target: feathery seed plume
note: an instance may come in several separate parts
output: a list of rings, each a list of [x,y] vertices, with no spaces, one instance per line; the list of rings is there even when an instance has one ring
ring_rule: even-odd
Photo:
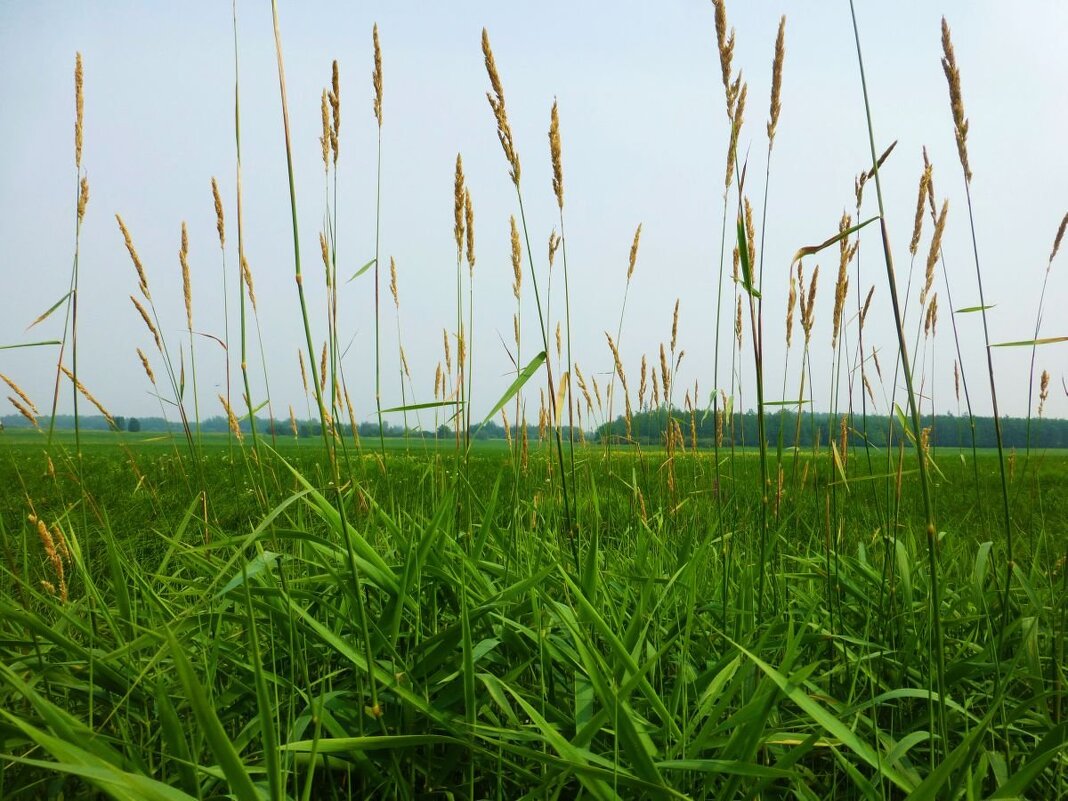
[[[221,249],[225,246],[225,232],[224,211],[217,179],[213,176],[211,182],[215,210],[218,236]]]
[[[321,354],[320,365],[320,393],[325,392],[325,388],[327,376],[327,342],[324,342]]]
[[[302,350],[298,350],[298,357],[303,388],[306,396],[307,396],[309,391],[306,368]]]
[[[678,297],[674,306],[672,327],[671,331],[670,350],[674,353],[676,349],[678,327],[680,299]]]
[[[151,300],[151,296],[149,292],[147,278],[140,258],[133,243],[132,238],[120,215],[116,214],[116,218],[126,246],[139,278],[139,287],[146,300]]]
[[[1059,226],[1048,261],[1052,263],[1058,252],[1065,234],[1066,228],[1068,225],[1068,213],[1066,213]]]
[[[769,119],[767,126],[767,131],[769,143],[769,152],[772,147],[781,110],[781,94],[782,74],[785,51],[785,30],[786,18],[783,14],[780,19],[776,41],[773,69]]]
[[[548,244],[548,262],[550,270],[552,269],[554,263],[555,255],[561,243],[561,238],[554,228],[550,234]]]
[[[517,300],[520,298],[522,281],[522,254],[519,234],[517,224],[513,214],[510,218],[511,258],[513,270],[513,294]]]
[[[332,63],[332,89],[329,98],[331,104],[333,119],[333,124],[331,134],[331,147],[333,151],[333,160],[335,167],[338,161],[339,151],[340,115],[340,100],[339,67],[336,58]]]
[[[627,282],[629,283],[635,268],[639,245],[642,227],[640,222],[635,232],[630,252],[629,261],[629,265],[627,275]]]
[[[549,134],[550,149],[553,174],[553,189],[561,212],[564,202],[562,169],[561,144],[559,126],[558,104],[554,98],[551,114]]]
[[[1047,370],[1043,370],[1040,380],[1040,387],[1038,413],[1039,418],[1043,415],[1044,407],[1049,394],[1049,387],[1050,377]]]
[[[473,207],[469,188],[464,194],[464,208],[465,224],[466,246],[466,256],[471,276],[476,262],[475,253]]]
[[[461,155],[457,153],[454,182],[454,235],[457,251],[457,262],[462,259],[464,240],[465,210],[465,201],[466,193],[464,183],[464,175]]]
[[[797,285],[794,272],[791,269],[790,274],[789,282],[788,303],[786,317],[786,338],[787,348],[789,349],[792,343],[792,334],[794,317],[797,300]]]
[[[943,53],[942,64],[948,86],[956,140],[960,161],[965,175],[966,181],[970,183],[972,176],[968,158],[967,145],[967,138],[969,123],[965,116],[961,89],[960,76],[951,39],[950,29],[944,16],[941,24]]]
[[[510,176],[517,189],[520,183],[521,169],[519,158],[514,145],[513,135],[507,117],[503,87],[495,62],[487,31],[483,27],[482,34],[482,48],[486,67],[493,93],[487,92],[487,98],[496,119],[498,137],[505,155],[511,167]]]
[[[75,134],[75,145],[76,167],[80,169],[83,145],[84,99],[84,90],[83,65],[81,53],[77,51],[74,76],[75,84],[76,115]]]
[[[925,283],[920,295],[920,303],[924,303],[933,283],[934,277],[934,271],[941,249],[941,241],[945,226],[948,209],[948,198],[944,203],[936,222],[930,248],[927,259],[925,274]]]
[[[390,289],[396,308],[399,309],[399,300],[396,263],[394,257],[390,256]]]
[[[179,254],[180,265],[182,270],[183,290],[183,295],[187,321],[187,330],[192,331],[192,308],[191,285],[190,271],[188,261],[188,236],[186,224],[184,220],[181,225],[181,242]]]
[[[322,158],[324,166],[324,172],[328,172],[330,163],[331,143],[331,133],[328,91],[324,87],[321,97],[321,121],[322,131],[319,139],[321,147]]]
[[[372,80],[375,97],[374,98],[374,112],[379,128],[382,126],[382,108],[383,86],[382,62],[377,23],[373,25],[374,68]]]
[[[79,224],[83,221],[89,197],[89,184],[86,176],[83,176],[80,181],[80,188],[77,206],[77,217]]]
[[[61,365],[60,369],[74,385],[78,392],[87,400],[103,415],[110,425],[114,427],[115,421],[113,417],[105,408],[82,383],[66,366]]]
[[[734,102],[735,94],[732,90],[732,79],[731,81],[733,51],[735,42],[735,33],[732,27],[728,35],[725,0],[712,0],[715,11],[715,27],[721,68],[722,80],[726,95],[726,107],[728,119],[733,119]]]
[[[915,256],[917,251],[922,231],[922,224],[923,212],[928,190],[930,186],[932,178],[932,169],[931,164],[927,163],[921,175],[919,185],[913,232],[909,248],[910,254]]]
[[[162,353],[163,349],[161,338],[147,311],[141,303],[131,294],[130,299],[139,313],[149,330],[152,334],[158,350]]]
[[[151,383],[155,386],[156,384],[156,380],[148,359],[144,352],[138,347],[136,351],[143,366],[145,372]]]
[[[859,317],[859,323],[861,330],[863,327],[866,319],[876,286],[872,285],[863,304]]]
[[[747,95],[747,84],[743,83],[737,95],[737,100],[731,120],[731,127],[727,158],[725,178],[725,190],[729,189],[735,170],[737,155],[737,146],[741,127],[744,121],[744,114]],[[738,80],[742,80],[740,74]]]
[[[254,290],[253,277],[247,259],[242,255],[240,260],[241,264],[242,276],[247,289],[249,299],[255,313],[257,309],[257,303]]]
[[[222,394],[218,394],[217,396],[226,413],[229,427],[231,431],[239,442],[243,440],[243,435],[241,431],[238,419],[230,405]]]
[[[34,415],[39,414],[39,410],[28,396],[16,382],[12,379],[0,372],[0,377],[16,394],[27,407],[33,411]]]

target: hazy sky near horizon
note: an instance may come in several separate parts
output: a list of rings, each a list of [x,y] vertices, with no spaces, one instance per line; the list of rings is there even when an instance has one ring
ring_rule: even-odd
[[[679,347],[685,350],[674,401],[698,380],[702,407],[712,389],[724,168],[728,134],[711,4],[705,0],[599,3],[300,3],[280,2],[303,262],[316,344],[326,336],[323,276],[318,241],[325,207],[318,104],[334,58],[340,61],[342,126],[337,198],[339,271],[345,279],[375,254],[375,122],[372,113],[372,23],[379,24],[385,67],[380,260],[398,263],[402,334],[419,402],[430,401],[445,328],[455,327],[455,249],[452,238],[452,186],[455,155],[461,151],[474,204],[477,260],[474,276],[475,416],[486,411],[510,382],[513,311],[508,219],[518,208],[487,100],[479,32],[489,30],[523,167],[522,187],[540,285],[546,287],[546,240],[557,220],[546,134],[554,96],[560,105],[574,358],[605,384],[613,363],[603,333],[617,331],[633,229],[644,225],[620,348],[634,393],[642,353],[654,364],[659,343],[669,340],[673,304],[680,297]],[[162,379],[163,363],[129,298],[138,283],[113,215],[122,213],[142,257],[171,355],[188,350],[178,257],[180,224],[188,221],[195,329],[223,338],[223,280],[209,180],[217,175],[225,199],[232,366],[238,396],[233,34],[230,2],[62,2],[0,3],[0,345],[61,336],[61,314],[26,333],[27,325],[67,291],[74,245],[73,63],[79,49],[85,62],[85,169],[92,190],[81,239],[79,372],[85,384],[117,415],[160,414],[134,348],[144,348]],[[943,246],[954,308],[979,304],[962,175],[955,148],[940,55],[940,17],[949,18],[963,80],[977,237],[993,342],[1030,339],[1053,236],[1068,207],[1068,48],[1068,4],[1052,0],[1013,4],[968,0],[857,3],[878,151],[898,142],[881,175],[902,300],[910,277],[908,249],[924,144],[934,163],[935,192],[951,204]],[[871,162],[848,3],[732,2],[727,7],[750,96],[739,151],[749,155],[748,191],[758,212],[764,195],[770,67],[779,14],[787,14],[783,107],[772,157],[765,244],[765,357],[769,400],[797,395],[802,335],[797,327],[784,383],[784,317],[791,255],[835,233],[842,210],[854,211],[853,180]],[[245,233],[275,414],[308,416],[296,355],[304,340],[293,277],[293,245],[270,3],[237,3]],[[883,382],[868,368],[881,413],[892,388],[896,342],[877,226],[867,228],[852,271],[845,343],[853,362],[856,293],[877,287],[863,340],[879,352]],[[374,283],[370,272],[341,287],[340,327],[346,343],[345,371],[360,421],[374,417]],[[956,413],[950,304],[940,266],[938,335],[914,355],[928,405]],[[833,248],[805,262],[821,268],[812,354],[816,409],[829,405],[831,312],[838,251]],[[57,350],[0,350],[0,371],[17,380],[43,410],[49,406]],[[980,315],[957,315],[965,371],[976,413],[990,413]],[[1002,412],[1021,417],[1027,410],[1029,348],[994,350]],[[210,339],[195,342],[201,415],[216,415],[225,385],[224,351]],[[382,270],[382,406],[400,404],[396,325],[386,269]],[[1051,273],[1042,336],[1068,336],[1068,253],[1062,252]],[[1067,416],[1068,343],[1039,347],[1036,368],[1053,376],[1047,416]],[[734,297],[728,243],[718,386],[731,390]],[[910,348],[931,227],[927,219],[907,302]],[[751,409],[755,399],[748,318],[740,362],[741,405]],[[524,362],[539,337],[529,272],[524,275]],[[258,345],[252,328],[248,357],[254,400],[265,399]],[[554,321],[563,315],[560,261],[554,269],[550,313]],[[868,184],[862,217],[877,214],[874,185]],[[537,381],[528,390],[536,421]]]

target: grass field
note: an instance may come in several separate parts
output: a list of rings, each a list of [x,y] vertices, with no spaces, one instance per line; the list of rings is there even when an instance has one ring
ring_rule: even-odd
[[[83,65],[75,61],[77,229],[69,293],[35,322],[61,334],[9,347],[56,348],[57,363],[40,363],[73,406],[74,432],[51,431],[58,405],[38,408],[12,377],[0,373],[11,404],[33,429],[0,431],[0,792],[2,799],[565,799],[970,799],[1068,798],[1065,635],[1068,625],[1068,452],[1032,447],[1051,381],[1034,370],[1034,350],[1064,338],[1041,338],[1044,284],[1031,340],[991,344],[975,246],[979,306],[954,310],[940,247],[947,206],[936,201],[929,164],[920,180],[908,275],[927,262],[919,303],[902,309],[879,177],[891,149],[877,154],[856,21],[854,30],[871,154],[832,238],[801,249],[789,267],[789,306],[783,328],[762,307],[764,213],[755,224],[751,195],[766,206],[784,60],[785,16],[774,52],[763,191],[738,158],[747,88],[735,66],[724,2],[714,1],[714,26],[730,129],[714,319],[715,361],[708,404],[681,382],[677,303],[670,339],[628,376],[618,349],[642,230],[635,231],[616,332],[589,383],[572,357],[560,120],[553,104],[548,137],[557,225],[548,239],[556,299],[527,227],[521,166],[488,33],[482,39],[490,108],[517,203],[509,224],[514,278],[514,381],[495,404],[473,399],[474,257],[473,205],[458,154],[455,173],[456,311],[430,401],[419,403],[405,357],[395,273],[390,271],[393,309],[379,308],[386,259],[374,245],[374,364],[344,361],[351,334],[338,326],[337,210],[338,70],[322,96],[323,272],[302,265],[280,24],[273,18],[288,173],[303,396],[315,433],[302,439],[290,405],[291,436],[271,436],[256,414],[273,403],[239,214],[229,241],[218,186],[213,178],[223,280],[234,284],[239,315],[207,346],[195,337],[185,224],[180,251],[186,326],[177,335],[160,325],[156,305],[180,301],[153,295],[132,235],[117,221],[138,282],[132,304],[145,327],[137,355],[171,434],[83,431],[85,409],[111,414],[78,377],[78,249],[89,188],[82,160]],[[931,437],[938,291],[960,359],[956,313],[982,324],[987,374],[972,373],[971,392],[991,403],[997,448],[978,449],[965,367],[954,361],[958,432],[971,431],[971,447],[947,448]],[[991,347],[1029,349],[1036,402],[1023,422],[1024,448],[1004,446]],[[862,231],[884,268],[896,340],[881,344],[883,365],[864,331],[871,296],[849,291]],[[969,219],[972,223],[966,116],[949,27],[943,24],[943,64]],[[380,437],[383,417],[422,413],[453,427],[433,442]],[[813,340],[819,252],[839,264],[828,336]],[[378,428],[361,442],[348,386],[373,387]],[[201,433],[207,400],[198,387],[217,385],[231,434]],[[801,417],[818,396],[831,398],[827,425],[802,444]],[[226,376],[197,375],[197,346],[225,349]],[[376,25],[372,82],[381,163],[382,62]],[[757,438],[737,436],[743,363]],[[765,375],[765,335],[786,342],[784,375]],[[768,436],[768,422],[786,405],[798,411],[797,436]],[[825,385],[814,386],[811,350],[829,342],[833,367]],[[381,409],[383,367],[404,405]],[[643,446],[631,426],[640,415],[662,427]],[[235,102],[236,195],[240,209],[240,105]],[[875,413],[889,422],[882,447],[868,445]],[[478,441],[483,412],[508,439]],[[382,354],[379,333],[396,324],[398,352]],[[1047,276],[1068,225],[1068,215],[1055,236]],[[265,396],[250,387],[262,366]],[[617,433],[598,442],[599,423]]]

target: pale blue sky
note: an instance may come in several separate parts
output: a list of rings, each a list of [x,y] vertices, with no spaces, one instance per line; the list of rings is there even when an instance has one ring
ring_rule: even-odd
[[[510,381],[502,340],[512,342],[508,216],[517,209],[488,104],[479,38],[483,25],[490,32],[524,169],[523,186],[538,265],[545,270],[544,242],[556,221],[546,135],[553,96],[560,102],[575,356],[587,374],[606,374],[612,364],[602,331],[616,329],[633,229],[645,225],[621,343],[628,374],[670,334],[672,305],[681,296],[680,346],[687,350],[678,387],[700,381],[703,400],[712,388],[713,318],[727,130],[711,6],[707,1],[584,3],[282,3],[281,10],[304,258],[318,342],[325,333],[317,237],[323,210],[318,101],[334,57],[341,62],[342,133],[339,202],[342,273],[370,259],[374,240],[374,128],[370,84],[372,23],[379,23],[385,62],[382,257],[398,260],[405,344],[420,398],[430,401],[443,328],[453,321],[452,162],[461,150],[476,211],[475,410],[485,410]],[[0,276],[0,344],[59,335],[58,317],[24,335],[26,325],[66,290],[73,245],[75,178],[72,150],[74,52],[85,56],[85,164],[92,191],[82,239],[80,369],[84,382],[117,414],[159,413],[133,349],[140,345],[162,366],[128,297],[137,281],[112,215],[122,212],[145,263],[168,341],[176,351],[185,325],[177,253],[181,220],[189,221],[196,328],[222,335],[221,273],[210,191],[210,176],[219,176],[227,206],[230,269],[236,265],[233,118],[233,44],[229,2],[0,3]],[[909,236],[924,143],[935,161],[935,190],[951,199],[945,249],[956,307],[978,304],[963,192],[940,60],[940,15],[949,17],[963,77],[979,243],[993,340],[1030,339],[1041,280],[1056,227],[1068,207],[1068,163],[1063,148],[1068,110],[1068,5],[1051,0],[1021,4],[947,1],[857,4],[879,148],[900,141],[883,174],[901,287],[907,282]],[[833,234],[842,210],[853,206],[853,177],[868,164],[868,148],[848,3],[733,2],[727,7],[738,38],[735,61],[749,81],[749,105],[740,148],[751,156],[749,191],[760,206],[770,66],[779,13],[788,14],[783,110],[773,158],[766,253],[766,355],[771,398],[781,391],[786,275],[794,250]],[[239,24],[247,253],[254,273],[276,414],[291,403],[304,415],[296,351],[303,338],[293,281],[288,196],[269,2],[241,2]],[[342,290],[342,330],[355,338],[345,365],[360,420],[373,417],[372,285],[369,273]],[[876,229],[872,226],[861,247],[861,287],[878,286],[865,341],[879,347],[888,390],[894,339]],[[813,356],[818,408],[826,408],[835,253],[823,255]],[[0,351],[0,370],[16,379],[43,408],[50,393],[52,351]],[[939,273],[940,318],[934,358],[926,357],[939,409],[954,410],[949,310]],[[1017,416],[1026,413],[1027,353],[1008,350],[995,354],[1003,410]],[[959,315],[975,409],[989,411],[979,316]],[[214,415],[224,374],[220,350],[204,340],[197,347],[203,411]],[[398,404],[395,326],[383,275],[383,404]],[[1068,264],[1054,264],[1043,334],[1067,335]],[[1060,380],[1068,368],[1068,345],[1040,348],[1038,363],[1055,377],[1047,415],[1068,414]],[[742,403],[754,402],[747,329]],[[729,389],[730,333],[725,326],[720,384]],[[799,331],[790,363],[789,391],[796,393]],[[534,320],[532,287],[526,275],[526,320]],[[253,394],[262,399],[256,355]],[[537,331],[526,327],[527,355]]]

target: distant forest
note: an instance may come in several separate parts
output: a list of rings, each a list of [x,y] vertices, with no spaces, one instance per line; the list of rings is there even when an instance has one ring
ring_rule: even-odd
[[[839,437],[840,417],[824,413],[802,413],[798,429],[798,415],[792,410],[775,410],[766,416],[767,435],[771,443],[777,443],[781,429],[784,444],[793,445],[796,437],[801,446],[811,446],[816,435],[824,444],[830,436]],[[931,427],[930,442],[936,446],[971,448],[972,438],[968,417],[941,415],[923,417],[922,427]],[[1068,448],[1068,419],[1031,418],[1030,445],[1037,448]],[[698,411],[695,415],[674,408],[671,412],[689,444],[694,425],[699,447],[712,447],[716,434],[714,415],[709,411]],[[648,446],[662,442],[667,418],[667,410],[636,413],[631,419],[631,438]],[[860,444],[866,429],[868,441],[875,447],[885,446],[892,422],[886,416],[868,415],[866,425],[859,414],[849,420],[851,442]],[[757,440],[757,421],[755,412],[735,413],[724,425],[723,441],[729,445],[754,445]],[[182,429],[178,423],[158,417],[119,417],[115,419],[119,430],[134,432],[177,432]],[[1005,417],[1001,421],[1005,447],[1026,447],[1028,435],[1026,418]],[[385,437],[451,436],[453,430],[445,425],[420,431],[386,422],[383,433]],[[626,421],[621,416],[613,422],[583,433],[588,441],[598,441],[609,436],[621,441],[626,435]],[[993,417],[976,417],[975,422],[975,445],[981,448],[996,447]],[[292,421],[255,418],[258,432],[289,436],[293,434]],[[501,425],[492,421],[472,434],[475,439],[503,439],[506,433]],[[228,419],[220,416],[201,420],[200,427],[204,433],[225,433],[228,429]],[[304,438],[321,436],[319,421],[297,420],[297,436]],[[107,430],[111,427],[102,416],[80,417],[82,431]],[[29,422],[16,414],[0,417],[3,428],[28,429]],[[357,426],[359,437],[378,437],[378,422],[364,422]],[[73,430],[73,416],[61,415],[56,418],[56,429]],[[893,419],[893,441],[899,441],[902,433],[899,420]],[[536,441],[539,433],[538,426],[528,426],[528,438]],[[239,422],[243,433],[251,430],[246,417]],[[351,426],[341,426],[343,434],[351,435]],[[41,426],[47,428],[47,418],[41,418]]]

